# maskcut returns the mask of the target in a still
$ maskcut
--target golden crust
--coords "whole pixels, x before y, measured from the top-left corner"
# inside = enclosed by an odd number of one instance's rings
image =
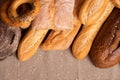
[[[66,31],[56,30],[51,32],[45,41],[40,47],[41,49],[46,50],[64,50],[69,48],[74,39],[80,28],[80,24],[81,25],[79,21],[77,21],[76,23],[75,21],[74,28],[73,30],[64,30]]]
[[[73,15],[74,18],[71,20],[74,22],[70,23],[73,25],[73,29],[71,30],[52,30],[47,38],[40,47],[41,49],[46,50],[64,50],[69,48],[74,39],[80,28],[81,24],[80,20],[79,22],[79,16],[78,18],[79,11],[81,6],[84,1],[85,0],[75,0],[74,10],[72,15]]]
[[[120,0],[111,0],[117,8],[120,8]]]
[[[18,57],[20,61],[25,61],[31,58],[36,52],[39,47],[40,43],[42,42],[44,38],[47,33],[48,30],[39,30],[41,29],[37,30],[32,28],[30,28],[20,43],[18,49]]]
[[[88,54],[91,48],[93,41],[96,36],[96,35],[98,32],[100,28],[106,19],[112,11],[114,7],[114,5],[109,1],[106,7],[102,7],[105,8],[104,12],[100,15],[101,17],[97,20],[95,21],[97,22],[93,22],[96,24],[90,25],[84,25],[81,31],[75,40],[72,46],[72,52],[74,56],[78,59],[82,59],[86,57]]]
[[[109,2],[109,0],[101,0],[103,1],[99,0],[85,0],[85,1],[82,6],[79,14],[79,18],[82,23],[82,24],[86,25],[90,25],[95,24],[98,19],[100,18],[103,13],[105,9],[105,8]]]

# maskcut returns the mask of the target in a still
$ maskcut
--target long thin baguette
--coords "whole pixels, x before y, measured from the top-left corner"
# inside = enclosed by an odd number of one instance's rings
[[[32,57],[36,52],[39,47],[40,44],[43,40],[48,31],[49,30],[43,30],[37,29],[37,30],[30,28],[28,32],[26,34],[22,40],[19,45],[18,52],[18,57],[20,61],[25,61]]]
[[[44,50],[64,50],[69,48],[74,39],[80,28],[81,24],[80,20],[79,22],[79,16],[78,18],[80,7],[81,9],[81,6],[84,2],[84,0],[75,0],[74,10],[72,16],[73,14],[73,18],[74,17],[72,21],[74,22],[72,22],[73,24],[72,23],[73,27],[74,25],[73,30],[53,30],[49,35],[45,41],[40,47],[41,48]]]
[[[25,61],[29,59],[35,54],[39,47],[39,46],[43,40],[47,33],[50,28],[52,28],[53,20],[52,21],[53,13],[54,9],[52,9],[53,1],[54,0],[40,0],[41,5],[40,7],[40,11],[38,15],[34,20],[31,25],[31,27],[25,35],[23,39],[21,40],[18,50],[18,57],[20,61]]]
[[[96,24],[91,25],[87,25],[83,26],[82,30],[81,31],[74,42],[72,46],[72,52],[73,54],[77,59],[81,59],[85,58],[88,54],[91,48],[93,41],[102,25],[107,18],[110,14],[112,11],[114,7],[114,6],[109,0],[109,2],[105,8],[105,9],[103,13],[100,17],[96,22],[93,22]]]

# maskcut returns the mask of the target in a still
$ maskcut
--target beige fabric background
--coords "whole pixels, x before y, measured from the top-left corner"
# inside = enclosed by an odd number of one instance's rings
[[[0,61],[0,80],[120,80],[120,64],[117,65],[111,68],[105,69],[100,69],[95,67],[91,62],[88,57],[81,61],[74,58],[71,53],[70,49],[63,51],[43,51],[39,49],[37,52],[37,54],[29,60],[25,62],[20,62],[15,55],[11,56],[6,59],[2,61]],[[0,0],[0,5],[3,1],[5,0]]]
[[[88,57],[81,61],[80,60],[76,60],[71,54],[70,49],[63,51],[46,51],[38,50],[36,55],[32,58],[29,60],[25,62],[20,62],[15,55],[11,56],[4,60],[0,62],[0,80],[120,80],[120,66],[119,64],[111,68],[107,69],[101,69],[94,67],[94,66],[91,62]]]

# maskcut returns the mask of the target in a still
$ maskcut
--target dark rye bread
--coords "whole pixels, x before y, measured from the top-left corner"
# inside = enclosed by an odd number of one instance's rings
[[[20,28],[17,28],[8,26],[0,21],[0,60],[4,59],[8,56],[13,54],[11,53],[14,53],[17,49],[19,42],[19,41],[21,37],[21,32]]]
[[[91,50],[90,55],[91,60],[95,66],[102,68],[104,68],[111,67],[120,62],[120,44],[119,46],[120,38],[120,9],[117,9],[115,8],[109,17],[106,21],[98,34],[95,39]]]

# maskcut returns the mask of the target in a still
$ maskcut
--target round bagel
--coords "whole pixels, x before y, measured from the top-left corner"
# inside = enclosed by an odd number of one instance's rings
[[[3,4],[1,8],[0,9],[0,13],[1,11],[0,15],[0,19],[5,23],[10,26],[16,27],[20,27],[25,28],[29,26],[31,24],[27,22],[28,23],[18,23],[11,21],[9,17],[8,18],[7,10],[9,6],[11,3],[9,0],[4,3]]]
[[[9,7],[8,11],[8,15],[11,20],[16,23],[22,24],[31,23],[31,22],[37,15],[39,11],[40,7],[40,1],[38,0],[13,0],[13,1]],[[24,4],[29,4],[29,5],[31,9],[31,10],[28,11],[21,15],[17,12],[17,9],[22,5]]]

